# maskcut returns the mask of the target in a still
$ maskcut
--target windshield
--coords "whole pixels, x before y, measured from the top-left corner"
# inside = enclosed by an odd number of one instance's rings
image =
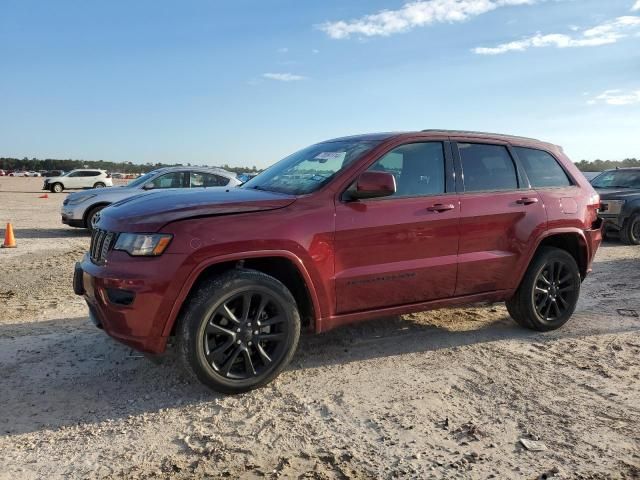
[[[311,193],[325,185],[331,178],[380,143],[376,141],[346,140],[342,141],[327,142],[310,146],[285,158],[244,184],[241,188],[251,188],[276,192],[299,195]]]
[[[592,180],[592,185],[597,188],[640,188],[640,170],[636,171],[630,170],[619,170],[615,171],[611,171],[603,173]]]
[[[156,173],[156,171],[152,171],[147,173],[127,184],[127,187],[137,187],[143,184],[153,177]]]

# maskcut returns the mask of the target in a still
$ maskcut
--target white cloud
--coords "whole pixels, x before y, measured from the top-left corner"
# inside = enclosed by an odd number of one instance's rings
[[[354,35],[358,35],[366,37],[379,36],[387,36],[408,31],[414,28],[421,27],[436,23],[448,23],[461,22],[504,6],[525,5],[537,3],[541,0],[416,0],[405,4],[398,10],[382,10],[377,13],[364,16],[358,19],[347,21],[342,20],[333,22],[327,22],[317,26],[321,30],[334,39],[346,39]]]
[[[640,9],[640,0],[637,0],[635,4],[633,6],[631,10],[632,11],[639,11]]]
[[[306,80],[306,77],[290,73],[265,73],[261,76],[266,79],[287,82]]]
[[[620,106],[636,104],[640,104],[640,90],[626,92],[618,89],[613,89],[611,90],[607,90],[601,94],[591,99],[587,103],[591,105],[600,103],[604,103],[609,105]]]
[[[555,34],[545,34],[537,33],[536,35],[519,40],[501,44],[494,47],[479,47],[472,49],[476,54],[491,55],[497,55],[512,51],[524,51],[530,48],[552,47],[561,48],[588,47],[612,44],[630,35],[632,31],[640,29],[640,16],[622,16],[589,29],[583,30],[575,35],[553,33]]]
[[[287,47],[282,47],[277,50],[278,53],[284,54],[289,52],[289,48]]]

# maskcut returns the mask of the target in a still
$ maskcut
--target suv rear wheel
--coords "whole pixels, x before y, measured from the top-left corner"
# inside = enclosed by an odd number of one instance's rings
[[[568,252],[557,248],[549,247],[543,247],[537,253],[530,265],[518,289],[513,297],[505,303],[512,318],[520,325],[537,331],[547,331],[557,329],[567,322],[575,310],[579,296],[581,282],[579,270],[575,260]]]
[[[93,187],[94,189],[101,188],[105,188],[106,186],[106,184],[102,182],[96,182]]]
[[[277,376],[290,361],[296,350],[300,334],[300,319],[295,300],[287,288],[275,278],[254,270],[234,269],[215,278],[201,288],[192,296],[182,317],[178,329],[178,352],[184,366],[196,378],[214,390],[224,393],[241,393],[267,384]]]
[[[54,193],[60,193],[62,192],[64,188],[62,184],[60,183],[54,183],[51,187],[51,191]]]
[[[626,222],[623,229],[620,232],[620,238],[623,243],[630,245],[640,245],[640,213],[635,213],[630,216]]]

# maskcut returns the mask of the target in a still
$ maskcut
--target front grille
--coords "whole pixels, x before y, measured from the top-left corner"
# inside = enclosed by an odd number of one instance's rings
[[[109,251],[115,243],[116,235],[115,233],[99,229],[94,229],[92,233],[90,248],[89,253],[91,261],[96,264],[104,264],[106,261],[106,257]]]

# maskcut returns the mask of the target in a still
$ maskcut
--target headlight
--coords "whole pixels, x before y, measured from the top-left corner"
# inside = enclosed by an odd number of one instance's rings
[[[172,240],[172,235],[168,234],[142,234],[120,233],[113,249],[124,251],[133,256],[160,256],[166,249]]]
[[[69,199],[67,203],[67,204],[72,205],[80,204],[81,203],[96,196],[95,194],[85,194],[83,195],[74,196],[70,198]]]
[[[625,200],[603,200],[601,201],[600,212],[613,215],[620,213],[625,203]]]

